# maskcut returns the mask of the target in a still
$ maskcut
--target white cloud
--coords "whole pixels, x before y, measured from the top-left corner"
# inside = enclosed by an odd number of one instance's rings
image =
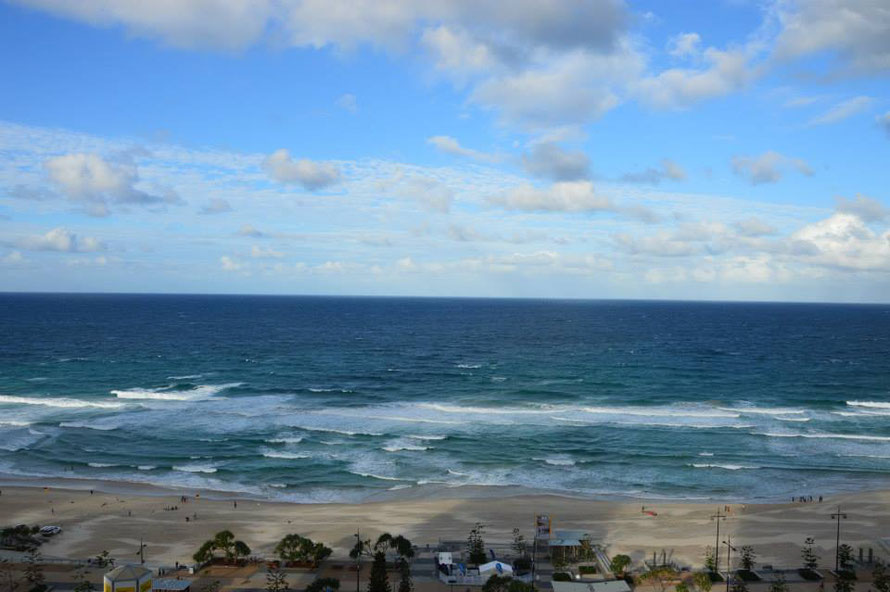
[[[509,210],[532,211],[585,212],[613,210],[615,205],[608,198],[595,193],[592,182],[586,181],[565,181],[555,183],[546,188],[540,188],[527,184],[521,185],[499,196],[492,198],[491,202]]]
[[[868,108],[873,103],[873,98],[866,96],[858,96],[853,98],[843,101],[835,105],[824,113],[810,120],[809,125],[823,125],[836,123],[848,118]]]
[[[106,160],[97,154],[89,153],[73,153],[48,159],[44,165],[50,179],[71,200],[81,204],[90,215],[105,216],[110,213],[109,207],[111,203],[125,205],[129,204],[144,205],[167,203],[181,203],[179,197],[170,190],[164,196],[153,195],[134,187],[139,180],[138,169],[132,162],[114,162]]]
[[[218,198],[213,198],[200,209],[199,213],[207,215],[224,213],[232,211],[232,208],[230,204],[226,199]]]
[[[429,53],[433,56],[437,69],[447,72],[459,80],[461,77],[488,71],[497,65],[498,59],[489,46],[473,38],[467,31],[443,25],[425,29],[421,38],[421,43]]]
[[[584,179],[590,177],[590,161],[586,154],[580,151],[567,151],[556,144],[550,142],[534,143],[530,152],[522,156],[523,168],[531,175],[558,181],[570,181]]]
[[[850,270],[871,270],[890,271],[890,230],[879,234],[871,230],[860,217],[849,213],[839,212],[828,218],[806,226],[791,235],[791,239],[811,244],[815,251],[809,260],[820,265]]]
[[[487,153],[467,148],[461,145],[458,140],[450,136],[432,136],[426,141],[440,151],[449,154],[468,158],[484,162],[496,162],[500,160],[500,157],[494,154]]]
[[[890,11],[885,0],[778,0],[777,13],[782,29],[776,43],[776,53],[780,58],[789,59],[822,52],[830,52],[841,60],[841,69],[851,69],[864,73],[887,71],[890,67]]]
[[[64,228],[59,227],[53,229],[42,235],[27,236],[15,241],[16,246],[25,250],[38,251],[52,251],[73,253],[78,252],[93,252],[105,250],[105,245],[97,239],[92,237],[80,237]]]
[[[807,176],[813,175],[813,171],[804,160],[797,158],[791,158],[774,151],[769,151],[757,156],[734,156],[731,162],[733,170],[736,174],[746,179],[753,185],[778,182],[788,168],[792,168]]]
[[[340,181],[341,177],[339,169],[331,164],[318,162],[306,159],[293,160],[288,150],[284,149],[279,149],[267,157],[263,163],[263,168],[272,179],[282,183],[298,183],[308,190],[313,191],[328,187]]]
[[[620,178],[621,181],[631,183],[643,183],[657,185],[663,180],[684,181],[687,177],[685,170],[678,164],[672,160],[668,159],[663,159],[659,168],[650,167],[642,171],[626,173]]]
[[[266,29],[267,21],[273,14],[273,3],[268,0],[156,0],[148,3],[140,0],[85,0],[74,2],[63,0],[16,0],[20,4],[41,9],[58,16],[70,18],[96,26],[109,27],[123,25],[131,35],[158,40],[175,47],[194,48],[210,47],[230,50],[243,48],[256,40]]]
[[[356,95],[349,93],[340,96],[335,102],[336,106],[354,115],[358,113],[358,107]]]
[[[253,258],[261,259],[268,258],[280,258],[284,257],[284,253],[270,248],[265,248],[255,245],[251,247],[250,256]]]
[[[222,269],[227,272],[242,272],[247,270],[247,265],[232,258],[228,256],[221,256],[219,261]]]
[[[679,58],[684,58],[696,55],[700,52],[700,48],[701,38],[699,34],[695,33],[685,33],[672,37],[668,42],[668,53],[674,57]]]
[[[642,102],[656,109],[684,109],[700,101],[724,96],[742,89],[758,76],[757,70],[750,65],[748,53],[742,49],[720,50],[710,46],[702,54],[701,59],[707,66],[698,68],[671,68],[649,77],[645,77],[635,83],[635,92]]]
[[[498,110],[503,122],[533,131],[550,129],[567,125],[581,125],[597,119],[621,103],[616,84],[631,74],[640,65],[632,62],[638,58],[629,52],[605,56],[577,52],[552,59],[543,64],[513,73],[493,76],[481,82],[471,93],[471,100],[484,107]]]
[[[837,211],[843,213],[855,215],[866,223],[877,222],[881,222],[890,219],[890,210],[882,204],[876,200],[862,195],[857,195],[855,199],[848,199],[841,197],[837,197]]]

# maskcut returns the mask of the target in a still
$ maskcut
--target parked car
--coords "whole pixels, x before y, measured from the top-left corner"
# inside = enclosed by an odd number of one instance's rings
[[[61,533],[62,529],[60,526],[50,525],[44,526],[39,531],[41,535],[48,537]]]

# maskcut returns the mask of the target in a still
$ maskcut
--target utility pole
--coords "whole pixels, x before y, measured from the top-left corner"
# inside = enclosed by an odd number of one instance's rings
[[[143,539],[144,538],[140,537],[140,546],[139,550],[140,560],[140,564],[144,564],[145,563],[144,556],[144,549],[146,545],[144,544]]]
[[[727,570],[726,591],[729,592],[731,583],[732,576],[731,565],[731,552],[737,550],[731,543],[731,537],[728,536],[726,541],[723,541],[723,544],[727,546]]]
[[[721,513],[721,511],[718,507],[716,514],[711,516],[711,520],[716,521],[716,534],[714,552],[714,565],[715,571],[719,572],[720,537],[719,535],[720,531],[720,521],[726,519],[726,515]]]
[[[358,528],[355,535],[356,539],[356,552],[357,550],[356,558],[356,592],[360,592],[360,580],[361,558],[362,549],[361,546],[360,531]]]
[[[836,513],[831,514],[831,519],[837,520],[836,543],[836,558],[835,573],[839,573],[839,558],[840,536],[840,529],[841,519],[847,519],[847,514],[841,512],[840,506],[838,505]]]

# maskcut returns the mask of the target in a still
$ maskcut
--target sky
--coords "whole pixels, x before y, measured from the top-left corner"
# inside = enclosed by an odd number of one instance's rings
[[[382,0],[0,0],[0,291],[229,293],[890,302],[890,7],[885,0],[649,0],[452,0],[445,2]]]

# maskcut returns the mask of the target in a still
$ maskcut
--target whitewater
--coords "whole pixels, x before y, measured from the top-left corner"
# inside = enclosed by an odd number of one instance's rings
[[[890,312],[887,306],[399,299],[297,298],[181,296],[0,295],[0,483],[4,479],[118,481],[300,501],[356,501],[446,490],[450,496],[551,491],[562,495],[694,499],[784,500],[791,496],[890,486]]]

